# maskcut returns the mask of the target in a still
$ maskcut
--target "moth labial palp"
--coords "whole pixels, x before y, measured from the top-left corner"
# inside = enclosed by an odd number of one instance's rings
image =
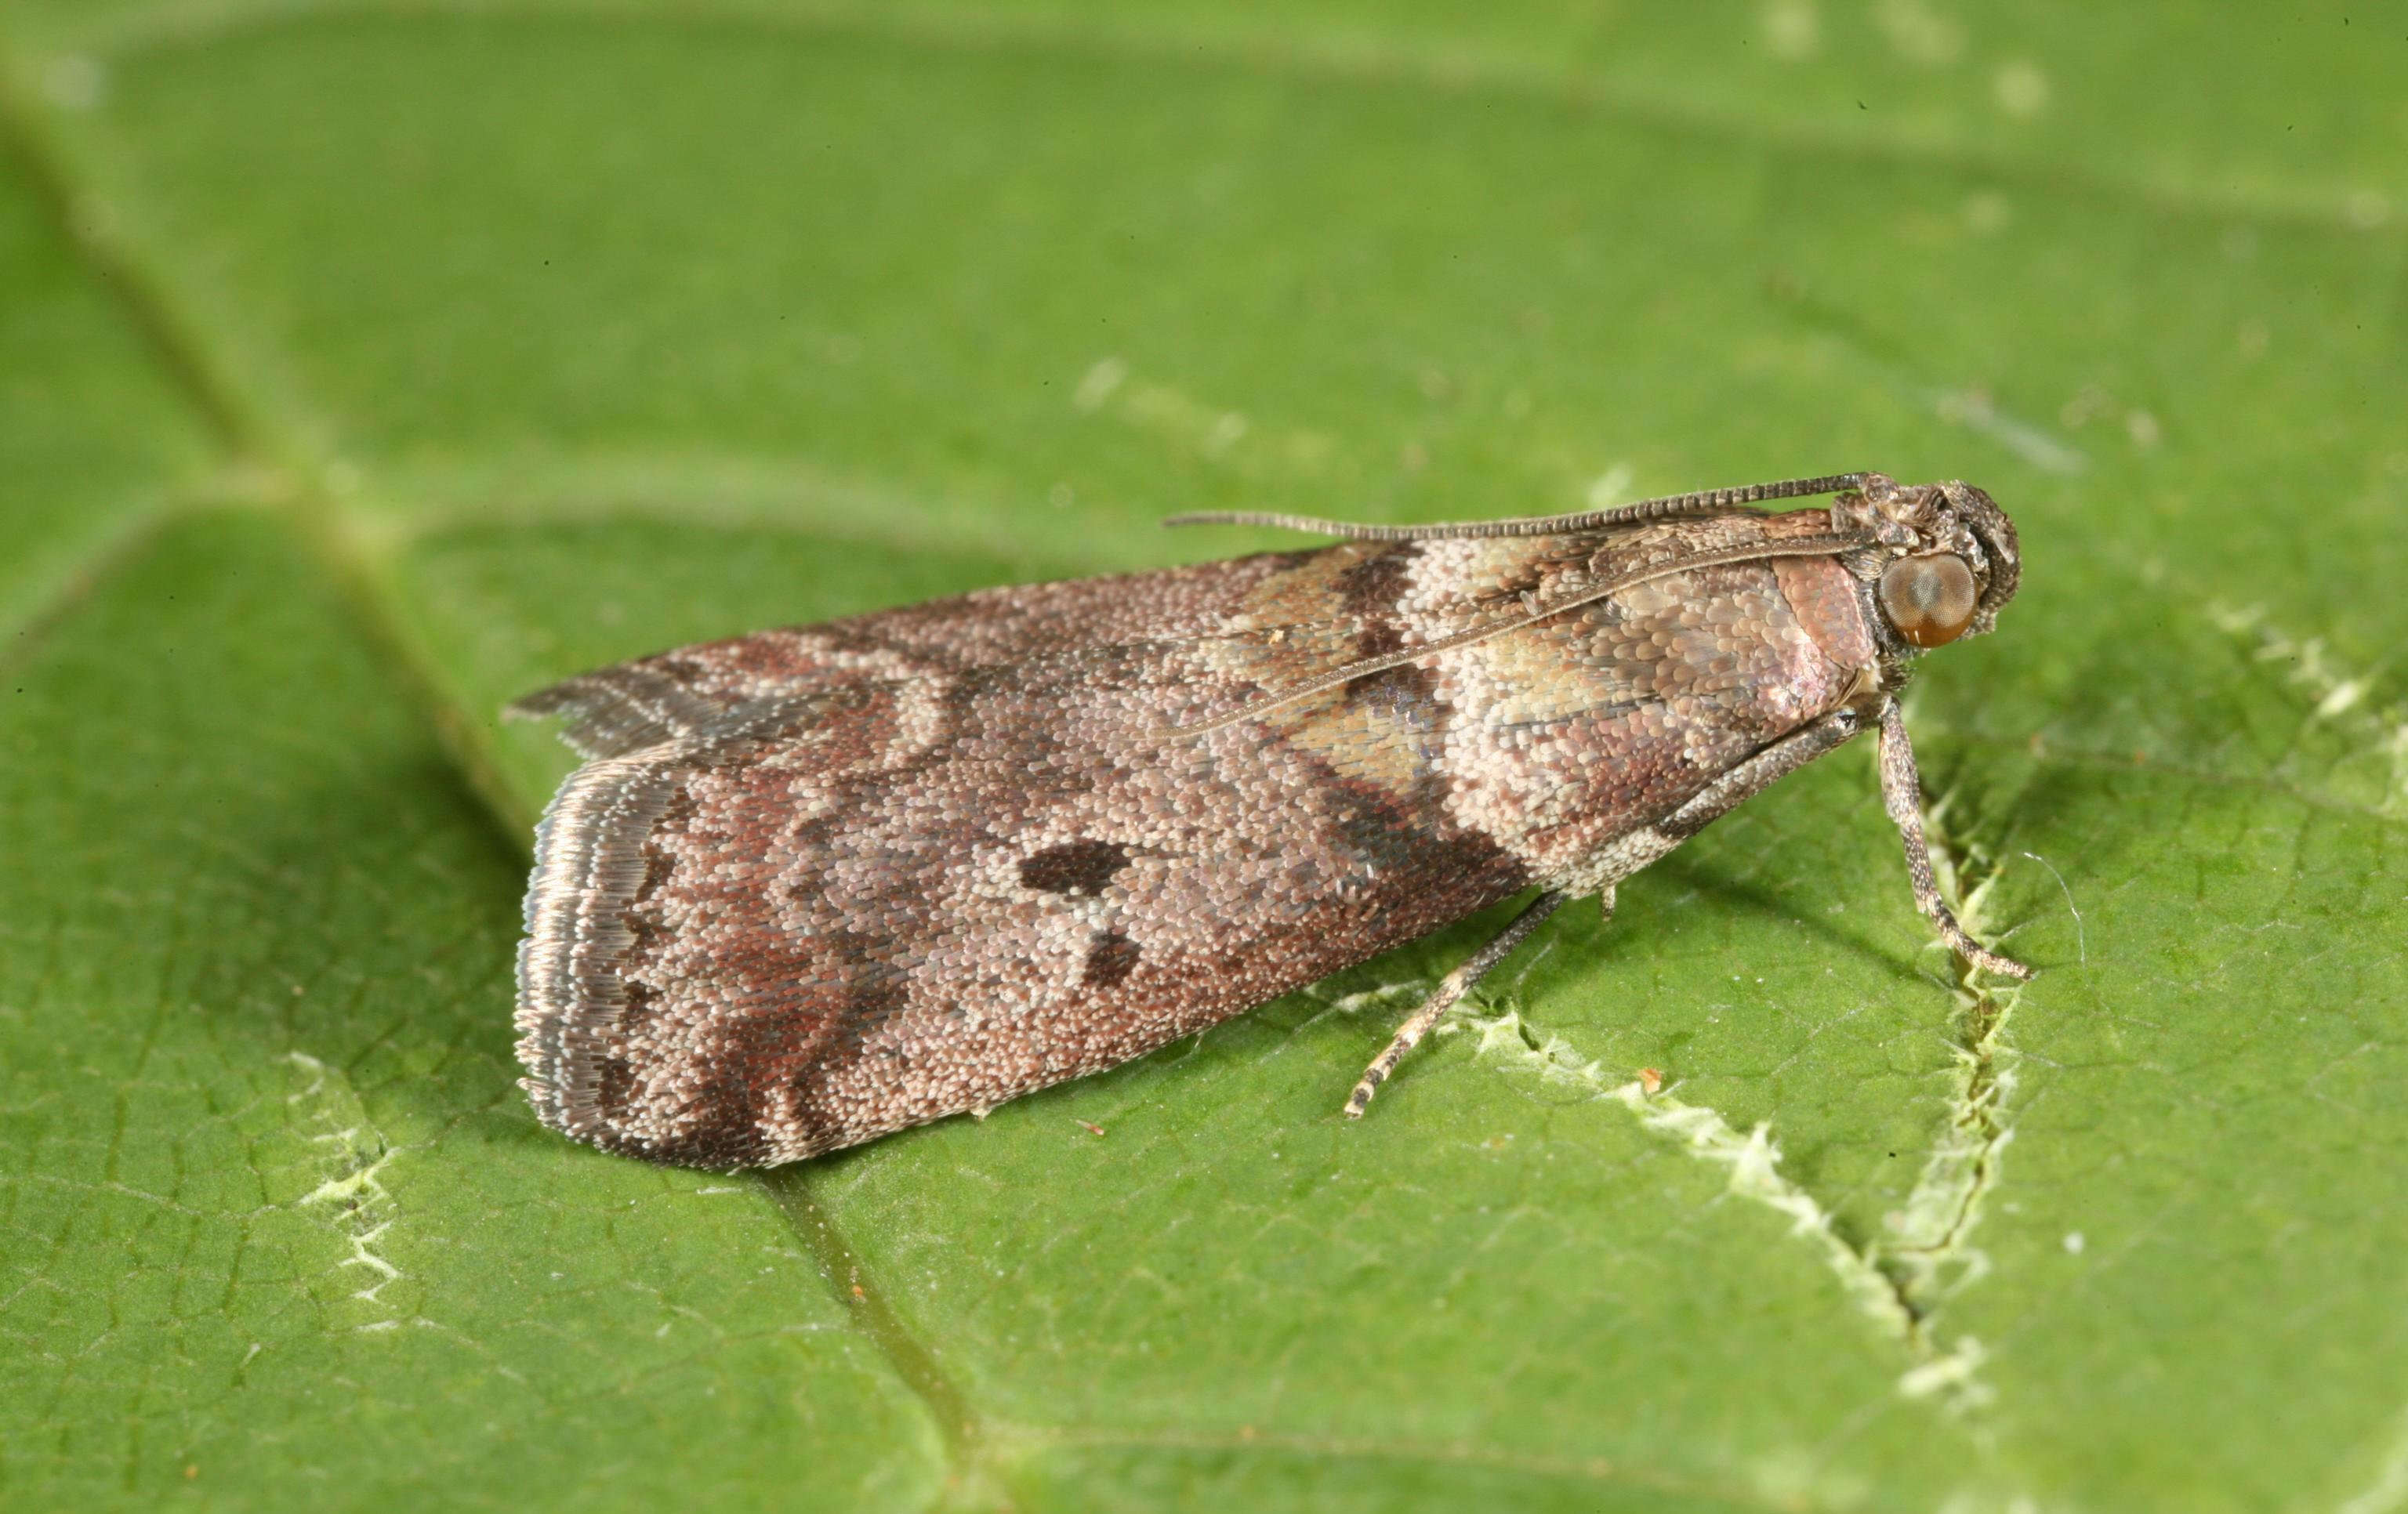
[[[604,1148],[662,1162],[735,1168],[806,1158],[1111,1066],[1534,888],[1535,899],[1411,1016],[1345,1104],[1354,1116],[1449,1007],[1569,897],[1600,895],[1784,774],[1868,729],[1880,729],[1885,802],[1901,832],[1914,899],[1944,941],[1988,971],[2025,972],[1964,936],[1933,882],[1897,692],[1922,650],[1991,629],[2020,574],[2014,528],[1985,493],[1958,482],[1907,487],[1867,472],[1673,496],[1604,512],[1444,526],[1362,527],[1289,517],[1213,518],[1329,531],[1337,545],[1168,570],[1011,588],[691,647],[583,675],[520,701],[513,714],[563,716],[587,764],[566,780],[539,833],[517,1010],[526,1090],[545,1122]],[[1828,493],[1829,506],[1773,512],[1760,506]]]

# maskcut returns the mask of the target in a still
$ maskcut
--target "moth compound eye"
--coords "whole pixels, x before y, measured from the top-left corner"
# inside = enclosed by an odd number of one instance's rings
[[[1885,569],[1878,585],[1881,608],[1900,636],[1914,646],[1926,649],[1945,645],[1962,635],[1972,620],[1980,597],[1972,572],[1963,558],[1951,552],[1900,558]]]

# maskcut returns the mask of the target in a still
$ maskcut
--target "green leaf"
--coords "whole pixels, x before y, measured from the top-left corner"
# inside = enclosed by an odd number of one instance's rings
[[[19,3],[0,7],[0,1495],[12,1507],[764,1507],[825,1508],[2394,1509],[2408,1506],[2408,375],[2398,301],[2408,259],[2408,28],[2366,12],[1774,1],[1743,9],[1005,5]],[[1933,657],[1910,706],[1953,881],[1978,927],[2043,970],[2019,993],[1956,981],[1913,909],[1863,753],[1818,764],[1626,887],[1615,920],[1568,910],[1349,1124],[1337,1104],[1412,1001],[1497,923],[1477,920],[1114,1072],[763,1178],[646,1169],[542,1132],[512,1086],[509,975],[528,821],[570,759],[497,707],[547,678],[666,645],[1030,578],[1221,555],[1273,537],[1155,533],[1157,514],[1223,507],[1454,519],[1864,465],[1983,482],[2023,527],[2027,585],[1995,636]]]

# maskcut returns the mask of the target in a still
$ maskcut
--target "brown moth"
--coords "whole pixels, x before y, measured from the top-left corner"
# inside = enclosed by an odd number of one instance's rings
[[[1985,492],[1858,473],[1698,493],[1564,517],[1396,528],[1243,514],[1188,519],[1290,527],[1347,538],[1336,546],[1139,574],[1011,588],[678,650],[577,677],[515,703],[512,716],[560,716],[584,764],[564,783],[538,829],[515,1015],[526,1092],[546,1124],[603,1148],[662,1162],[725,1169],[796,1161],[1114,1065],[1534,887],[1537,897],[1409,1018],[1345,1105],[1359,1116],[1381,1082],[1454,1002],[1570,896],[1600,895],[1784,774],[1877,726],[1882,786],[1918,907],[1951,949],[1992,972],[2029,975],[1967,938],[1937,893],[1921,827],[1916,769],[1896,698],[1917,650],[1990,630],[2019,578],[2015,530]],[[1761,502],[1834,493],[1829,507],[1767,513]]]

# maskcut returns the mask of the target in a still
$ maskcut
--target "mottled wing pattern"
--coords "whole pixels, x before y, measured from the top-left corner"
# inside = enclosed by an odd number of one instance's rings
[[[968,668],[1025,661],[1094,646],[1213,634],[1256,585],[1312,554],[1279,553],[1147,574],[1000,588],[819,625],[781,629],[674,650],[580,675],[517,700],[509,711],[516,717],[564,716],[563,738],[587,758],[614,756],[676,740],[709,740],[740,734],[743,722],[780,703],[830,694],[862,683],[906,680]]]
[[[580,677],[522,702],[522,712],[563,715],[586,763],[562,788],[542,827],[521,964],[520,1050],[538,1113],[569,1135],[655,1160],[724,1168],[794,1160],[1114,1064],[1498,901],[1534,881],[1590,882],[1600,847],[1675,807],[1732,761],[1833,706],[1870,650],[1841,644],[1855,590],[1828,557],[1733,564],[1657,580],[1509,636],[1446,650],[1199,737],[1161,733],[1229,714],[1346,663],[1427,643],[1698,540],[1694,522],[1570,536],[1345,546],[1156,573],[1012,589],[682,650]],[[1822,528],[1822,511],[1705,522],[1735,542]],[[1766,706],[1768,680],[1795,695]]]

